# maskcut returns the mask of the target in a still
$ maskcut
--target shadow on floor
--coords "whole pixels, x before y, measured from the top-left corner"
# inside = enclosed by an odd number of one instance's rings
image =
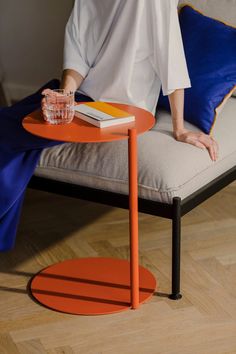
[[[111,207],[106,206],[76,199],[28,189],[26,193],[17,234],[15,247],[10,251],[0,253],[0,272],[9,272],[24,262],[33,257],[38,255],[45,250],[61,242],[72,235],[73,233],[78,232],[111,211]],[[77,255],[70,248],[70,256],[68,253],[68,259]],[[61,258],[66,257],[66,252],[61,252]]]

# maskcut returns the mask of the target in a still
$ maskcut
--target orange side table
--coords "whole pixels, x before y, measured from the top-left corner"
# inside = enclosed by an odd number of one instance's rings
[[[120,108],[135,116],[135,122],[107,128],[100,129],[75,117],[71,123],[66,125],[50,125],[45,122],[40,111],[36,111],[24,118],[23,127],[29,132],[35,135],[49,139],[60,141],[77,143],[110,142],[124,139],[128,139],[129,170],[129,213],[130,235],[130,261],[119,259],[98,257],[67,260],[47,267],[33,277],[30,287],[33,297],[45,306],[55,310],[71,314],[94,315],[115,313],[129,309],[137,309],[140,303],[147,301],[154,293],[156,286],[156,280],[150,271],[139,265],[138,236],[138,193],[137,160],[137,135],[145,132],[153,127],[155,120],[152,114],[142,109],[132,106],[122,104],[112,103],[115,107]]]

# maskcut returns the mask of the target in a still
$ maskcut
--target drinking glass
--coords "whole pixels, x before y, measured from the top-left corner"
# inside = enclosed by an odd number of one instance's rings
[[[69,123],[73,120],[74,116],[74,92],[70,91],[69,92],[62,89],[56,89],[48,91],[45,95],[45,107],[44,116],[46,121],[51,124],[65,124]]]

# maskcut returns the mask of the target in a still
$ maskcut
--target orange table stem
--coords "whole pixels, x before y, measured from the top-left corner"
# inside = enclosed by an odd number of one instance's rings
[[[138,239],[138,183],[137,160],[137,133],[135,128],[131,128],[133,129],[129,129],[129,190],[129,213],[130,235],[130,268],[131,290],[131,305],[132,309],[137,309],[139,306],[139,262]]]

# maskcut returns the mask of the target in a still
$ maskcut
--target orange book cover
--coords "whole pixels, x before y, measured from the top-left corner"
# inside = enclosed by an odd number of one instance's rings
[[[135,120],[135,117],[129,113],[115,107],[111,104],[103,102],[89,102],[76,106],[75,109],[76,113],[79,118],[84,120],[100,128],[107,127],[114,125],[122,124],[131,122]]]
[[[107,114],[117,118],[125,117],[129,117],[130,115],[129,113],[117,108],[112,105],[105,102],[101,102],[97,101],[95,102],[89,102],[84,104],[87,105],[87,106],[100,111]]]

